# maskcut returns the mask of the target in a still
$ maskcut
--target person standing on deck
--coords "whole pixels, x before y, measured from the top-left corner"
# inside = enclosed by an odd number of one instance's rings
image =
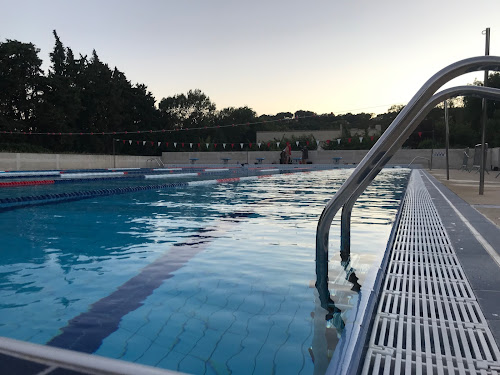
[[[303,164],[307,164],[308,158],[308,151],[307,146],[304,146],[301,151],[302,151],[302,158],[301,163]]]
[[[284,151],[285,151],[286,159],[286,164],[290,164],[291,160],[291,145],[288,141],[287,144]]]

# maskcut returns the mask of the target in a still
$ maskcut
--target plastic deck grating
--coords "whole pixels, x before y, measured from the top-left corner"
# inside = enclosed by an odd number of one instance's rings
[[[435,207],[419,173],[413,171],[403,204],[399,226],[390,257],[390,261],[361,374],[500,374],[500,352],[459,262]]]

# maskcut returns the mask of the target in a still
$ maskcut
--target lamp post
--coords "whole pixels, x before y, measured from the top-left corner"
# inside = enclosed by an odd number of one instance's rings
[[[448,118],[449,120],[448,111],[448,103],[446,99],[444,102],[445,126],[446,136],[445,142],[446,152],[446,166],[447,180],[449,180],[449,123]]]
[[[115,142],[119,140],[114,138],[112,140],[113,157],[113,167],[116,168],[116,157],[115,146]]]
[[[479,191],[479,195],[484,195],[484,175],[486,159],[485,134],[487,119],[487,104],[486,99],[482,99],[482,126],[481,143],[480,176]],[[490,37],[490,28],[485,28],[487,29],[482,31],[486,38],[485,43],[485,55],[487,56],[489,55]],[[484,70],[484,82],[483,86],[487,87],[488,74],[488,70]]]

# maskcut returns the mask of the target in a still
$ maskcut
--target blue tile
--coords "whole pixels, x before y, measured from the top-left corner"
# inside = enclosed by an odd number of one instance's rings
[[[204,332],[204,336],[200,338],[196,345],[191,352],[192,354],[201,359],[206,361],[209,360],[217,344],[222,336],[222,332],[210,329],[208,329]]]
[[[277,348],[275,345],[269,345],[266,343],[262,348],[258,354],[256,358],[256,364],[254,374],[267,374],[274,373],[274,359],[276,354],[275,352]]]
[[[95,352],[95,354],[107,357],[116,358],[120,358],[124,354],[125,348],[125,343],[129,340],[133,333],[123,330],[118,330],[103,340],[101,345]]]
[[[157,367],[163,368],[166,369],[171,369],[175,371],[178,371],[179,363],[184,359],[186,355],[184,354],[179,353],[173,350],[172,350],[158,363]]]
[[[166,323],[164,319],[163,320],[155,319],[150,319],[150,321],[146,323],[143,324],[140,328],[136,330],[135,334],[140,335],[144,337],[146,337],[153,341],[156,339],[156,338],[160,333],[164,327]]]
[[[186,326],[184,330],[178,337],[178,342],[174,345],[173,349],[177,352],[185,354],[189,354],[190,352],[196,345],[203,335],[203,330],[196,329],[193,323],[190,321],[188,325]]]
[[[227,362],[230,369],[233,373],[244,374],[251,374],[254,372],[255,362],[255,358],[260,351],[263,345],[262,339],[257,338],[253,337],[246,337],[242,342],[243,350],[233,357]]]
[[[254,315],[243,311],[235,311],[233,314],[234,318],[235,316],[235,321],[233,323],[228,329],[228,331],[233,333],[235,334],[242,335],[246,336],[246,335],[248,331],[248,327],[249,321]]]
[[[216,369],[213,365],[211,361],[207,361],[209,362],[206,362],[206,370],[204,375],[220,375],[225,373],[216,371]]]
[[[144,354],[137,359],[136,362],[139,363],[152,366],[157,366],[159,362],[160,362],[170,353],[170,349],[162,345],[152,344]]]
[[[207,325],[211,329],[221,331],[225,331],[232,325],[235,320],[234,314],[230,311],[225,310],[221,310],[213,313],[208,319]]]
[[[304,365],[305,360],[303,355],[299,352],[298,352],[296,347],[292,345],[285,345],[280,347],[276,354],[275,361],[275,371],[276,375],[283,374],[283,375],[294,374],[298,374]]]
[[[242,343],[244,336],[235,334],[234,333],[226,332],[222,337],[214,351],[211,358],[210,362],[215,370],[219,373],[229,373],[228,361],[241,352],[243,348]]]
[[[281,306],[285,301],[285,298],[281,295],[280,295],[273,293],[265,293],[263,294],[264,300],[264,305],[262,311],[259,313],[269,315],[276,314],[279,310]]]
[[[206,366],[205,367],[205,362],[193,356],[192,356],[187,355],[179,364],[179,371],[191,374],[204,374]]]
[[[176,336],[177,335],[181,333],[183,328],[186,324],[189,319],[188,317],[181,313],[175,313],[171,314],[166,323],[162,328],[162,332],[168,331],[175,332],[176,332]]]
[[[224,308],[228,303],[228,295],[226,291],[220,290],[214,290],[210,295],[209,293],[208,298],[207,303],[213,306],[216,306],[220,308]]]
[[[308,353],[304,356],[305,358],[304,365],[301,371],[300,370],[300,375],[309,375],[314,373],[314,363],[309,353],[307,352]]]
[[[136,334],[130,339],[126,342],[125,351],[121,359],[128,361],[135,362],[139,358],[144,355],[144,353],[148,350],[152,343],[151,339]]]
[[[262,341],[268,336],[269,332],[273,326],[273,321],[267,316],[255,315],[249,319],[247,328],[249,333],[249,337],[256,337],[262,340]]]

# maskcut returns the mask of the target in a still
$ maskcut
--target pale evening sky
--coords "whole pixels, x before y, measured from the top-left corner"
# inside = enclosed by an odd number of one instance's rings
[[[478,0],[471,2],[452,0],[332,0],[328,1],[266,0],[239,1],[235,0],[84,0],[0,0],[0,42],[10,39],[33,43],[39,48],[45,72],[49,66],[49,55],[54,45],[52,30],[56,30],[65,47],[71,47],[75,55],[91,55],[94,48],[102,61],[124,72],[131,83],[145,83],[158,102],[163,98],[198,88],[210,97],[218,108],[248,106],[260,115],[299,110],[310,110],[319,114],[355,112],[383,113],[393,104],[406,104],[426,80],[440,69],[460,59],[484,54],[485,38],[481,30],[491,27],[491,55],[500,55],[500,0]],[[482,72],[455,79],[454,84],[472,83],[475,77],[482,79]]]

